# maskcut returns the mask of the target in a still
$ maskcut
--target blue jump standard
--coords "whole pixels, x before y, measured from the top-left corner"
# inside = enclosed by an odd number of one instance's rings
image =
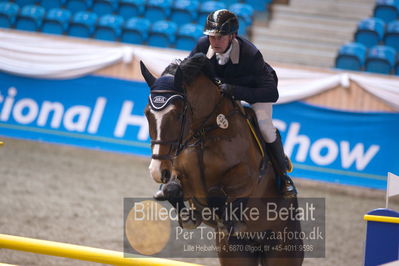
[[[365,220],[367,220],[367,228],[365,248],[365,253],[364,266],[372,266],[379,265],[398,260],[399,258],[399,213],[390,209],[380,208],[369,212],[365,216]]]

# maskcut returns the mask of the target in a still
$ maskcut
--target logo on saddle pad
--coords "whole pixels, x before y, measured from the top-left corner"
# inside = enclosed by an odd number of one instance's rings
[[[160,94],[159,93],[155,94],[151,94],[149,97],[149,102],[151,106],[152,109],[156,111],[159,111],[163,109],[169,105],[172,101],[174,99],[178,98],[182,98],[183,100],[183,96],[179,94],[169,93],[164,93]]]
[[[226,115],[220,114],[219,114],[216,119],[216,122],[219,127],[223,129],[227,129],[229,125],[229,123],[225,116]]]

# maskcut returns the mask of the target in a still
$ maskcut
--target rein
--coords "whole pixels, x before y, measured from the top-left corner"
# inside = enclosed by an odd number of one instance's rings
[[[208,132],[219,127],[216,125],[215,124],[209,127],[205,127],[206,124],[215,113],[218,108],[221,104],[224,97],[220,97],[220,99],[214,108],[201,124],[198,129],[194,131],[194,133],[183,142],[182,138],[179,144],[179,149],[177,150],[176,157],[182,151],[186,148],[188,147],[189,142],[193,140],[194,139],[200,139],[202,135],[203,136]],[[186,102],[187,105],[190,105],[190,109],[192,109],[190,103]]]
[[[204,136],[209,132],[213,130],[218,128],[219,126],[216,124],[210,125],[212,126],[205,127],[206,124],[215,113],[220,105],[221,105],[224,98],[221,94],[221,96],[219,100],[211,112],[207,116],[201,124],[199,128],[188,138],[186,140],[183,144],[181,139],[180,138],[179,147],[179,148],[176,153],[176,156],[187,147],[188,143],[194,139],[199,139]],[[237,110],[237,106],[233,100],[232,100],[234,107],[233,111],[229,113],[226,117],[226,118],[230,118]],[[218,88],[222,84],[220,80],[214,78],[213,82]],[[185,97],[184,96],[185,102],[185,107],[190,105],[190,109],[192,112],[192,108],[191,106],[187,101]],[[183,137],[183,134],[181,134],[181,137]],[[185,113],[186,109],[186,107],[184,111]]]
[[[190,142],[195,139],[200,140],[195,143],[198,144],[204,140],[203,137],[209,132],[220,127],[215,123],[209,126],[205,126],[216,112],[219,106],[222,104],[224,97],[220,97],[218,102],[210,113],[206,117],[198,128],[194,132],[191,136],[184,140],[186,121],[188,108],[192,113],[192,108],[190,104],[183,93],[178,93],[173,90],[152,90],[153,93],[175,93],[183,96],[184,102],[184,109],[182,113],[180,125],[180,129],[179,138],[172,140],[157,140],[151,139],[151,144],[166,145],[170,145],[169,153],[165,154],[159,155],[158,154],[152,155],[152,159],[167,160],[171,160],[176,157],[184,150],[188,147]],[[237,112],[239,111],[236,107],[230,113],[226,115],[226,118],[229,118]],[[174,149],[176,153],[172,154]]]
[[[207,192],[207,185],[205,177],[204,151],[204,142],[206,139],[206,134],[218,128],[219,128],[215,120],[211,125],[207,126],[206,125],[212,117],[214,117],[218,109],[224,100],[222,95],[219,100],[213,109],[206,117],[202,122],[200,126],[196,129],[192,135],[186,139],[183,144],[182,139],[181,139],[178,150],[176,152],[176,157],[184,150],[188,147],[195,147],[196,149],[197,158],[200,175],[201,184],[206,196]],[[241,113],[233,101],[233,109],[224,117],[228,118],[232,117],[236,113]],[[186,100],[185,104],[190,105],[190,109],[192,110],[191,106]],[[194,140],[196,140],[194,143],[190,144],[189,143]],[[195,197],[193,199],[199,202]],[[182,136],[185,134],[181,134],[181,138]]]

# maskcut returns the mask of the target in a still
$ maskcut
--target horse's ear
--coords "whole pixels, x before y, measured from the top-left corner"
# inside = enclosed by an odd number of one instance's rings
[[[156,79],[150,72],[142,61],[140,59],[140,67],[142,75],[144,78],[146,82],[149,86],[151,88],[154,83]]]
[[[180,90],[178,91],[183,91],[183,73],[180,67],[178,66],[176,70],[176,72],[174,78],[174,88]]]

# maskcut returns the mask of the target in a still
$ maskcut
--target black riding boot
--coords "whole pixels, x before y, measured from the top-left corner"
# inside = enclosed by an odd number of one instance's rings
[[[296,196],[297,191],[293,182],[291,178],[286,173],[292,171],[292,166],[291,162],[284,152],[280,134],[278,130],[276,130],[276,140],[272,143],[266,143],[272,163],[274,169],[276,173],[276,183],[278,188],[281,192],[286,198],[291,198]]]

